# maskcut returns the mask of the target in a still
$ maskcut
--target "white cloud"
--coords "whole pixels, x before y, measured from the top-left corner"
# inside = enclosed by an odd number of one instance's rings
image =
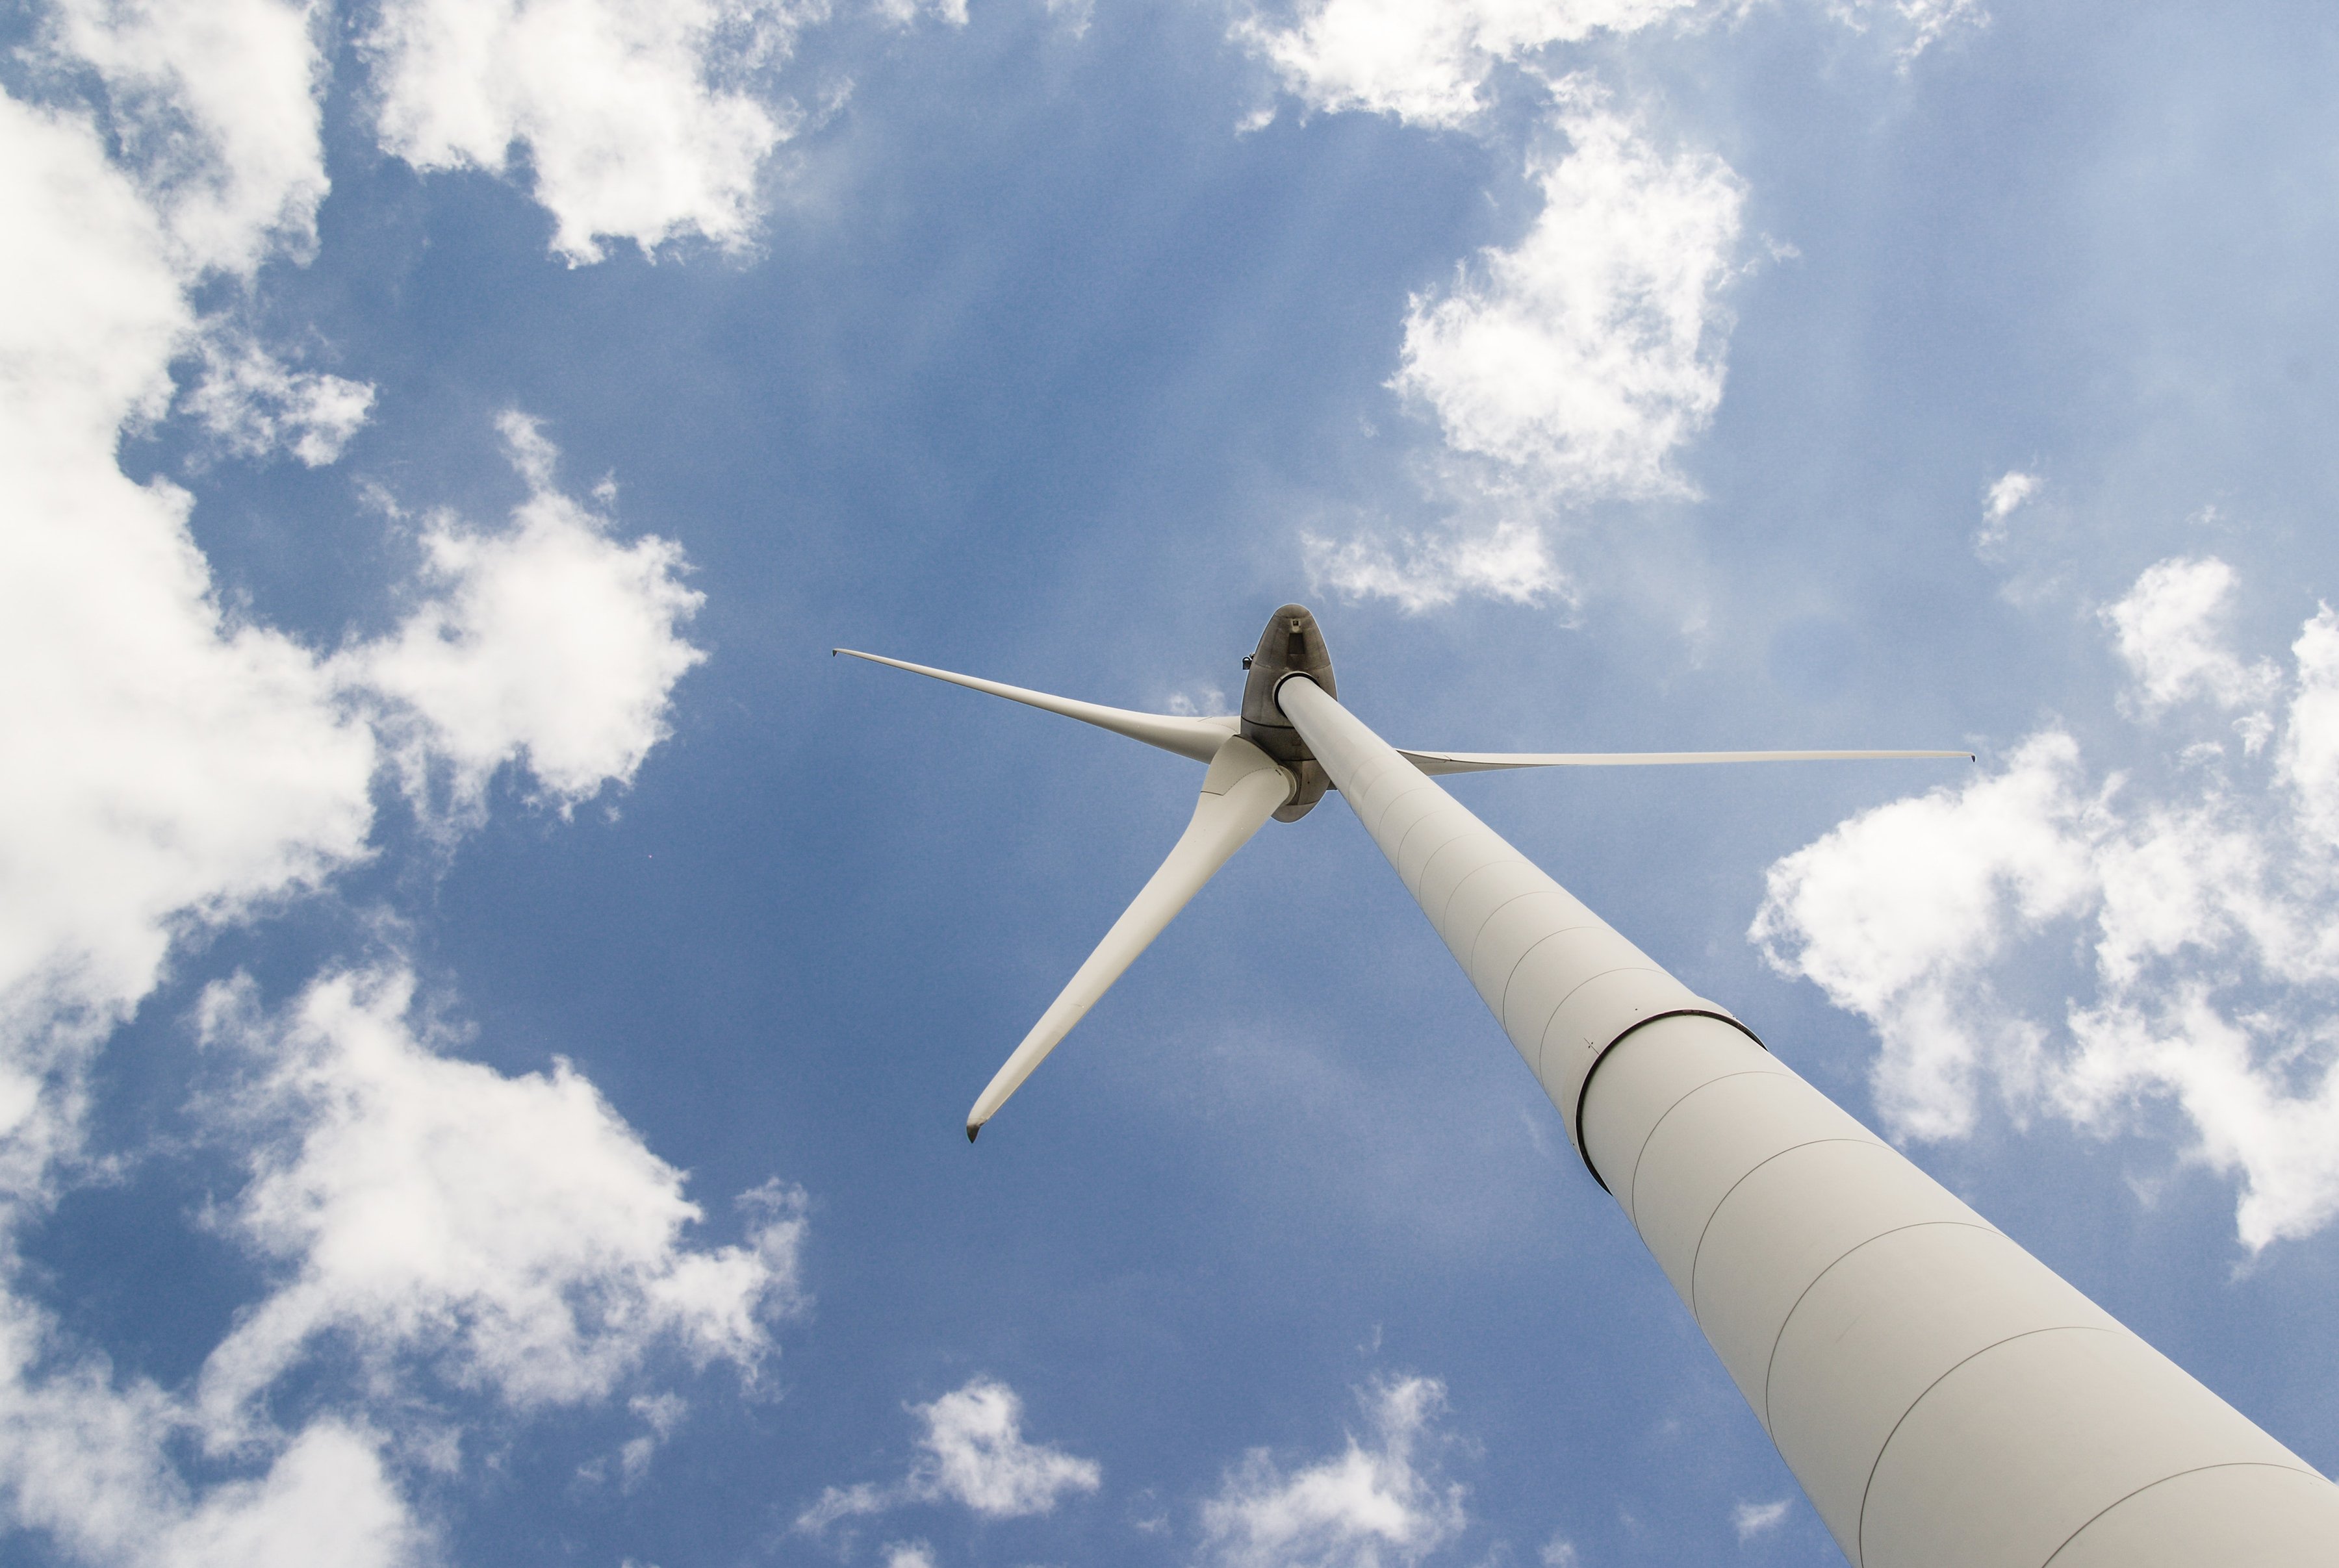
[[[311,654],[288,638],[225,614],[186,526],[192,498],[165,481],[133,485],[113,461],[119,429],[167,406],[169,361],[192,322],[164,226],[84,119],[0,103],[0,722],[18,756],[40,761],[0,774],[0,1185],[22,1196],[75,1143],[80,1066],[97,1040],[156,983],[174,937],[192,926],[241,919],[360,856],[370,827],[374,745]]]
[[[340,1568],[374,1568],[425,1560],[428,1537],[390,1484],[374,1444],[345,1425],[328,1420],[310,1427],[291,1444],[260,1479],[219,1486],[164,1536],[153,1559],[174,1568],[306,1568],[323,1563]]]
[[[1463,527],[1427,536],[1406,536],[1394,542],[1367,534],[1339,540],[1308,532],[1301,537],[1311,580],[1349,598],[1387,597],[1413,614],[1442,606],[1466,594],[1521,604],[1557,601],[1572,608],[1579,598],[1571,581],[1556,564],[1541,528],[1512,518],[1478,528]]]
[[[1220,1568],[1383,1568],[1384,1564],[1417,1563],[1461,1532],[1466,1521],[1462,1486],[1444,1483],[1434,1462],[1423,1458],[1421,1450],[1435,1444],[1446,1391],[1436,1380],[1416,1376],[1377,1385],[1359,1395],[1372,1430],[1369,1445],[1350,1435],[1343,1453],[1286,1474],[1264,1450],[1251,1452],[1203,1508],[1204,1556]]]
[[[1985,520],[1991,524],[2000,524],[2017,509],[2037,494],[2043,483],[2039,476],[2018,470],[2009,470],[1989,487],[1985,498]]]
[[[1279,26],[1254,15],[1237,24],[1234,35],[1271,63],[1288,91],[1318,112],[1361,111],[1390,114],[1411,123],[1454,128],[1470,122],[1486,106],[1485,84],[1499,65],[1535,55],[1553,45],[1579,42],[1597,33],[1631,33],[1696,6],[1698,0],[1462,0],[1449,5],[1423,0],[1301,0],[1291,25]]]
[[[1769,869],[1767,896],[1750,933],[1781,971],[1813,980],[1838,1003],[1870,1019],[1883,1040],[1874,1083],[1879,1109],[1896,1133],[1929,1139],[1965,1136],[1973,1127],[1975,1078],[1986,1046],[2016,1043],[1987,1026],[1987,972],[2018,936],[2085,908],[2098,883],[2092,853],[2103,807],[2082,789],[2077,746],[2068,735],[2050,730],[2026,740],[1999,773],[1862,813]]]
[[[1898,39],[1893,54],[1905,73],[1919,56],[1957,30],[1978,31],[1988,26],[1992,19],[1979,0],[1830,0],[1829,8],[1840,21],[1860,31],[1880,16],[1887,20],[1889,32]]]
[[[913,1541],[889,1543],[883,1550],[883,1568],[937,1568],[930,1543],[921,1539]]]
[[[787,58],[799,27],[825,15],[821,0],[387,0],[368,42],[380,90],[381,144],[419,169],[508,170],[514,148],[526,147],[536,198],[555,218],[554,250],[575,264],[600,260],[602,237],[630,239],[646,251],[689,233],[733,250],[749,243],[758,213],[756,184],[765,159],[791,131],[789,113],[765,105],[745,90],[748,81]]]
[[[1731,170],[1710,153],[1660,153],[1593,88],[1577,78],[1563,85],[1559,123],[1570,144],[1564,158],[1530,164],[1545,202],[1533,228],[1515,249],[1491,250],[1442,297],[1416,296],[1410,306],[1396,389],[1433,410],[1451,447],[1510,464],[1564,498],[1630,498],[1687,493],[1668,460],[1676,449],[1708,423],[1722,395],[1725,320],[1719,300],[1737,242],[1745,188]]]
[[[2270,659],[2245,666],[2226,645],[2221,627],[2236,581],[2231,567],[2219,559],[2169,559],[2147,568],[2125,597],[2100,613],[2114,633],[2116,648],[2138,682],[2138,697],[2147,714],[2201,697],[2230,709],[2266,701],[2281,679]]]
[[[679,629],[704,600],[679,581],[686,566],[679,547],[651,535],[624,544],[609,536],[607,522],[555,488],[553,449],[528,418],[510,412],[499,423],[529,492],[503,534],[477,534],[446,513],[432,516],[423,530],[427,582],[436,591],[390,636],[344,651],[332,664],[341,681],[385,705],[381,719],[412,795],[428,802],[434,775],[443,780],[454,822],[477,816],[489,779],[507,764],[524,764],[553,802],[565,810],[611,783],[626,784],[666,732],[665,716],[674,684],[706,656],[682,639]]]
[[[2237,1232],[2250,1248],[2314,1233],[2339,1214],[2339,1031],[2331,1023],[2339,984],[2339,620],[2326,606],[2301,631],[2286,690],[2281,741],[2270,756],[2226,754],[2217,735],[2184,746],[2157,792],[2117,774],[2091,785],[2073,739],[2053,728],[2030,737],[1997,773],[1861,814],[1770,868],[1767,897],[1750,933],[1781,971],[1806,977],[1875,1026],[1883,1046],[1873,1076],[1879,1109],[1896,1136],[1964,1137],[1989,1085],[2018,1119],[2042,1109],[2096,1133],[2159,1131],[2170,1109],[2181,1118],[2181,1158],[2238,1178]],[[2232,585],[2223,563],[2173,560],[2151,567],[2106,623],[2131,649],[2137,706],[2266,683],[2201,629]]]
[[[315,212],[328,188],[321,136],[324,65],[317,35],[330,23],[319,5],[279,0],[58,0],[52,14],[55,46],[94,67],[109,92],[113,121],[127,160],[154,204],[173,243],[173,260],[192,273],[213,268],[245,274],[277,248],[303,253],[314,244]]]
[[[1575,585],[1555,558],[1548,530],[1556,513],[1592,503],[1694,495],[1673,459],[1711,421],[1722,396],[1729,316],[1722,298],[1733,271],[1744,196],[1742,182],[1712,153],[1661,152],[1585,78],[1557,83],[1554,123],[1567,137],[1565,155],[1529,161],[1545,205],[1515,247],[1486,250],[1444,291],[1411,298],[1394,390],[1436,421],[1446,447],[1429,486],[1454,508],[1444,526],[1423,536],[1305,539],[1316,579],[1350,597],[1387,597],[1416,612],[1469,595],[1524,603],[1575,602]]]
[[[1564,1535],[1554,1535],[1540,1550],[1538,1556],[1543,1568],[1578,1568],[1581,1559],[1577,1547]]]
[[[72,1558],[133,1568],[302,1568],[314,1563],[383,1568],[428,1560],[429,1537],[391,1485],[372,1434],[340,1420],[321,1419],[290,1440],[261,1473],[197,1492],[180,1478],[169,1448],[188,1424],[184,1411],[149,1382],[117,1386],[103,1360],[62,1356],[54,1326],[14,1296],[0,1295],[0,1501],[13,1527],[44,1533]]]
[[[2004,544],[2008,537],[2008,522],[2011,516],[2033,498],[2044,486],[2040,476],[2019,470],[2009,470],[1989,486],[1984,494],[1983,523],[1976,539],[1977,547],[1985,553],[1993,552]]]
[[[455,1386],[480,1390],[519,1410],[607,1398],[659,1345],[676,1346],[696,1362],[728,1361],[751,1376],[770,1348],[769,1322],[796,1303],[796,1259],[804,1226],[800,1198],[774,1187],[747,1195],[751,1221],[745,1244],[697,1248],[685,1236],[702,1213],[683,1196],[684,1175],[654,1156],[587,1081],[561,1061],[548,1074],[509,1077],[438,1051],[410,1026],[411,974],[390,971],[321,978],[281,1016],[256,1012],[247,985],[213,986],[204,1003],[206,1037],[252,1054],[258,1075],[234,1105],[238,1127],[253,1140],[252,1179],[227,1218],[234,1231],[291,1271],[210,1356],[201,1377],[202,1405],[215,1436],[244,1435],[252,1401],[331,1335],[379,1370],[419,1362]]]
[[[263,261],[309,251],[325,182],[318,136],[322,11],[266,0],[64,0],[42,35],[49,81],[94,89],[102,116],[0,101],[0,723],[21,765],[0,774],[0,1516],[77,1558],[130,1564],[406,1563],[433,1555],[373,1428],[346,1408],[285,1430],[247,1425],[252,1445],[197,1477],[179,1466],[191,1435],[225,1430],[326,1335],[385,1367],[399,1357],[519,1405],[610,1393],[654,1344],[750,1368],[768,1349],[768,1314],[790,1298],[802,1206],[777,1188],[755,1193],[746,1247],[690,1247],[679,1182],[572,1071],[512,1080],[445,1058],[399,1029],[396,975],[323,981],[290,1021],[242,1021],[245,1040],[284,1048],[246,1104],[264,1169],[228,1218],[288,1270],[285,1286],[242,1321],[204,1375],[216,1425],[173,1393],[115,1372],[35,1303],[12,1258],[18,1233],[83,1166],[94,1053],[192,940],[315,891],[370,853],[371,789],[384,754],[367,714],[389,722],[410,767],[431,747],[459,781],[479,773],[499,732],[414,686],[397,646],[353,647],[332,660],[227,606],[188,527],[193,498],[166,480],[133,484],[115,461],[121,437],[170,413],[173,360],[196,350],[208,372],[182,406],[235,449],[330,461],[363,417],[370,388],[288,366],[239,328],[242,306],[199,325],[189,291],[251,286]],[[672,675],[698,656],[667,634],[697,600],[673,582],[680,557],[660,540],[619,546],[549,488],[549,449],[516,433],[536,482],[511,533],[481,538],[438,518],[429,537],[434,572],[412,620],[465,642],[466,672],[500,703],[500,748],[562,804],[632,773],[658,735]],[[413,1379],[349,1395],[354,1409],[411,1417]],[[567,588],[575,615],[617,616],[613,636],[587,643],[542,601]],[[503,1186],[449,1199],[447,1165],[467,1159]],[[681,1415],[655,1394],[637,1408],[656,1438]],[[558,580],[532,603],[508,578],[523,567]],[[406,1229],[436,1199],[448,1208],[429,1238]],[[544,691],[564,678],[582,688],[565,706]],[[528,626],[558,647],[515,646]]]
[[[815,1534],[842,1518],[881,1514],[906,1504],[953,1501],[989,1519],[1051,1514],[1067,1494],[1096,1491],[1102,1476],[1096,1463],[1023,1437],[1020,1397],[1002,1382],[979,1377],[928,1404],[910,1407],[924,1426],[917,1443],[922,1451],[906,1477],[891,1486],[864,1483],[846,1488],[830,1487],[796,1519],[796,1529]]]
[[[183,398],[183,404],[232,454],[255,459],[286,450],[309,468],[337,462],[349,439],[363,426],[372,408],[376,390],[371,385],[319,371],[294,370],[248,336],[215,326],[203,339],[202,376]]]
[[[1733,1508],[1732,1519],[1733,1527],[1740,1541],[1745,1543],[1776,1529],[1786,1518],[1791,1507],[1791,1499],[1783,1498],[1766,1504],[1740,1503]]]

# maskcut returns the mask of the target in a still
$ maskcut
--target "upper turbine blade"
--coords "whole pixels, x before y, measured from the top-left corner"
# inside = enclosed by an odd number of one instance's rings
[[[1222,737],[1189,824],[1170,854],[987,1086],[968,1114],[966,1129],[970,1141],[1028,1076],[1227,860],[1290,797],[1297,786],[1294,777],[1257,747],[1236,735]]]
[[[1540,754],[1520,753],[1460,753],[1399,750],[1425,774],[1436,775],[1483,771],[1548,766],[1594,766],[1829,760],[1948,758],[1975,759],[1970,752],[1938,750],[1832,750]]]
[[[910,671],[1074,718],[1203,763],[1211,763],[1228,738],[1238,732],[1240,721],[1234,716],[1203,717],[1149,714],[1081,701],[848,648],[834,648],[831,652]]]

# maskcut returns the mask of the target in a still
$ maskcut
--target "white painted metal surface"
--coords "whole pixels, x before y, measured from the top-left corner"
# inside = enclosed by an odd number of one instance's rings
[[[840,646],[831,652],[921,675],[1079,720],[1199,762],[1211,763],[1224,741],[1238,731],[1239,721],[1229,716],[1194,716],[1150,714],[1079,700]]]
[[[1222,734],[1188,826],[1161,865],[986,1087],[968,1114],[966,1129],[970,1140],[1121,974],[1237,850],[1249,840],[1297,788],[1295,777],[1245,739]]]
[[[1694,993],[1613,930],[1303,676],[1278,685],[1276,699],[1406,883],[1553,1100],[1588,1166],[1625,1210],[1851,1562],[1868,1568],[2330,1568],[2339,1563],[2339,1489],[2079,1293],[1772,1056],[1723,1009]]]
[[[1476,753],[1438,752],[1396,748],[1423,773],[1433,776],[1464,773],[1559,766],[1626,766],[1816,761],[1820,760],[1973,759],[1969,752],[1934,750],[1819,750],[1627,753]]]

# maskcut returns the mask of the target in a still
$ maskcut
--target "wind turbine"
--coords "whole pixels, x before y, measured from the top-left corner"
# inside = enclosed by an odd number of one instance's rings
[[[1847,1557],[1860,1568],[2325,1568],[2339,1564],[2339,1488],[2135,1335],[1785,1066],[1728,1010],[1693,992],[1445,793],[1436,774],[1526,767],[1965,756],[1961,750],[1514,754],[1395,749],[1341,705],[1321,630],[1305,607],[1287,604],[1271,616],[1252,656],[1239,715],[1199,718],[1117,709],[844,648],[842,652],[1073,717],[1209,764],[1192,818],[1169,856],[977,1099],[966,1119],[970,1140],[1194,894],[1270,818],[1294,822],[1336,788],[1356,812],[1546,1091],[1589,1172],[1616,1200],[1684,1301]]]

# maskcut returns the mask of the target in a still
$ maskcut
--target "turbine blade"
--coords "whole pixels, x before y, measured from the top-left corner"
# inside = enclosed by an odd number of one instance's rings
[[[1079,720],[1200,762],[1211,763],[1227,739],[1239,730],[1239,717],[1204,717],[1149,714],[1081,701],[852,649],[834,648],[831,655],[840,654],[925,676]]]
[[[970,1141],[1040,1063],[1223,864],[1294,794],[1296,779],[1257,747],[1237,736],[1221,740],[1189,823],[1170,854],[987,1086],[968,1114],[966,1129]]]
[[[1944,759],[1975,760],[1972,752],[1939,750],[1830,750],[1540,754],[1520,753],[1459,753],[1400,750],[1424,774],[1437,775],[1474,772],[1549,766],[1593,766],[1843,760]]]

